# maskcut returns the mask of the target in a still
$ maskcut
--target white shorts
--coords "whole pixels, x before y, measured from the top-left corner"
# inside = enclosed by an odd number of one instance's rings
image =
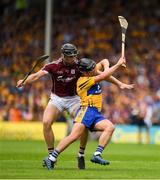
[[[57,107],[59,110],[61,112],[65,110],[66,110],[71,114],[73,115],[75,111],[77,111],[80,106],[80,100],[79,96],[74,96],[60,97],[52,93],[50,97],[49,103],[47,103]]]

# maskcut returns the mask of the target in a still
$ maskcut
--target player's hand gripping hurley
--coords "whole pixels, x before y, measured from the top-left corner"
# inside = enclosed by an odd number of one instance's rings
[[[46,55],[45,55],[38,57],[36,60],[36,62],[29,72],[26,74],[23,80],[18,86],[19,87],[21,87],[28,77],[33,71],[37,65],[38,65],[48,58],[50,56]]]
[[[118,16],[118,17],[120,24],[122,32],[122,45],[121,49],[122,47],[121,52],[121,56],[124,57],[125,55],[125,43],[126,31],[128,27],[128,23],[126,19],[122,16]],[[121,66],[126,67],[126,65],[124,64]]]

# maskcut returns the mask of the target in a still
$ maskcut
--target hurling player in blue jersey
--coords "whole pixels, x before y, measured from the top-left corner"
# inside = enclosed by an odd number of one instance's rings
[[[77,114],[74,120],[74,124],[72,130],[72,132],[60,142],[56,148],[55,148],[50,156],[45,159],[46,166],[50,170],[54,168],[54,164],[56,161],[59,154],[72,143],[80,137],[86,128],[90,130],[91,131],[95,130],[100,131],[102,132],[99,139],[99,143],[91,159],[92,162],[97,163],[103,165],[108,165],[109,161],[103,159],[101,155],[106,145],[108,144],[114,130],[115,129],[113,124],[101,114],[102,104],[102,95],[101,88],[99,84],[99,82],[103,80],[107,77],[109,76],[115,71],[123,64],[125,63],[125,58],[120,58],[116,65],[113,66],[107,70],[104,71],[100,73],[96,76],[94,76],[96,69],[96,64],[93,60],[86,58],[84,58],[79,61],[78,65],[79,69],[83,74],[83,76],[78,79],[77,84],[77,94],[79,95],[81,102],[81,106],[77,113]]]

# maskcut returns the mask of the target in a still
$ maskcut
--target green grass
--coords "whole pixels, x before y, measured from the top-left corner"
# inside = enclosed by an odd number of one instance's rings
[[[101,166],[90,162],[90,158],[95,149],[98,143],[93,141],[88,142],[86,153],[86,170],[78,170],[76,162],[76,155],[78,150],[79,144],[78,142],[73,144],[65,151],[59,156],[58,163],[53,171],[49,171],[42,167],[42,159],[47,155],[46,148],[44,142],[40,141],[6,141],[2,140],[0,143],[0,178],[3,179],[65,179],[114,179],[112,178],[120,179],[133,179],[160,178],[160,146],[152,145],[144,145],[122,144],[110,144],[105,150],[102,156],[112,163],[108,166]]]

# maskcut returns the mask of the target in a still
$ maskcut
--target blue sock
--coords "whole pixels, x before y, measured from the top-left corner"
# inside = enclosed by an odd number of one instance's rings
[[[95,155],[101,155],[104,149],[104,147],[100,145],[99,144],[94,154]]]
[[[56,161],[59,154],[59,153],[55,148],[51,154],[50,154],[49,158],[50,160],[55,162]]]

